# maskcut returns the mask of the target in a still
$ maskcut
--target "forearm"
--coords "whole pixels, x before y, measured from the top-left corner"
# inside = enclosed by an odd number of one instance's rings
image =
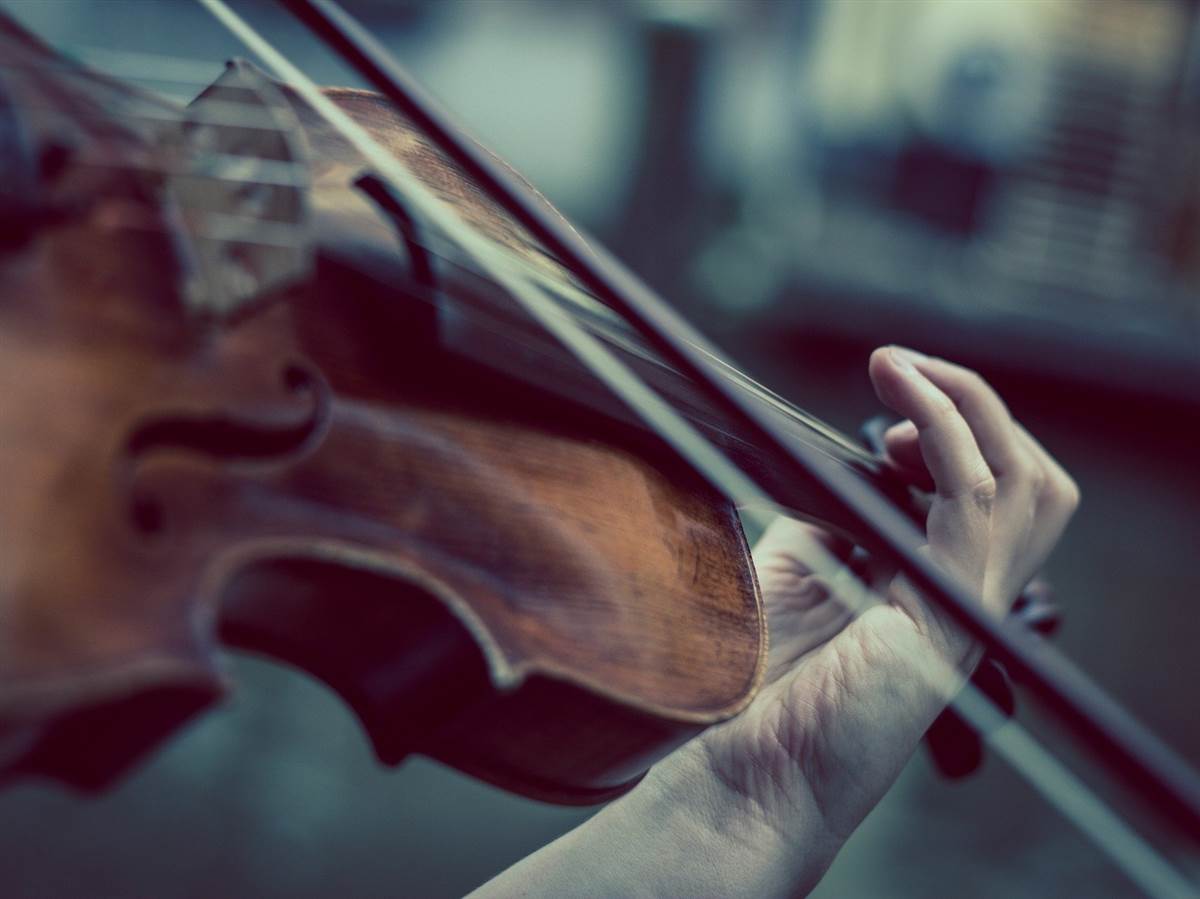
[[[675,896],[784,897],[804,894],[821,876],[838,848],[814,821],[812,829],[796,828],[786,836],[746,808],[745,799],[720,782],[700,753],[688,746],[657,765],[637,788],[574,830],[511,867],[472,894],[479,899],[514,896]]]
[[[765,688],[753,708],[687,744],[655,766],[637,788],[570,833],[509,869],[481,889],[477,896],[672,896],[787,897],[805,895],[820,879],[851,832],[888,789],[942,705],[930,675],[918,648],[901,651],[905,629],[872,652],[869,640],[855,638],[848,642],[858,651],[813,657],[797,672]],[[863,692],[839,699],[838,683],[853,681]]]

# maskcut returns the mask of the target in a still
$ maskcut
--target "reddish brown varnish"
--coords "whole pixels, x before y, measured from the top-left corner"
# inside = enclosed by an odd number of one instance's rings
[[[404,248],[391,223],[352,184],[362,164],[302,107],[300,148],[316,177],[300,221],[311,240],[310,277],[224,317],[191,312],[182,294],[187,266],[177,218],[160,203],[163,171],[180,160],[176,109],[68,66],[8,24],[0,36],[13,106],[26,109],[35,143],[62,138],[77,154],[42,189],[64,216],[0,262],[0,773],[49,775],[82,787],[102,787],[225,691],[219,643],[280,658],[328,682],[355,708],[385,762],[422,752],[509,789],[561,801],[590,801],[618,792],[672,746],[746,705],[762,677],[766,645],[764,620],[746,544],[734,511],[676,463],[622,429],[441,354],[430,346],[427,315],[404,303]],[[332,95],[479,226],[541,266],[555,265],[377,97],[343,90]],[[84,164],[93,151],[124,166]]]

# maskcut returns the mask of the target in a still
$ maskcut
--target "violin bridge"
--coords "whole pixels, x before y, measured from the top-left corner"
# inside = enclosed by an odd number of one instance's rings
[[[223,74],[187,107],[181,133],[184,164],[168,178],[167,195],[182,226],[179,252],[185,266],[181,293],[190,312],[207,318],[230,319],[308,278],[314,268],[308,196],[311,175],[298,121],[282,92],[263,72],[244,60],[229,61]]]

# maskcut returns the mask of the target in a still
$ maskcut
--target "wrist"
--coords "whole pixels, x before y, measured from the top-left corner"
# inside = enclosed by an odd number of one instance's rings
[[[697,883],[688,894],[766,897],[802,896],[815,886],[845,841],[829,829],[807,785],[774,783],[766,790],[751,792],[727,772],[705,734],[693,740],[654,767],[630,798],[638,803],[634,813],[658,816],[658,820],[671,820],[676,833],[686,841],[688,856],[707,859],[709,884]]]
[[[480,888],[472,897],[545,896],[563,897],[609,895],[630,897],[687,896],[763,897],[800,895],[806,888],[797,885],[789,859],[806,851],[802,843],[785,843],[782,836],[741,811],[697,754],[684,747],[652,769],[638,786],[575,829],[520,862]]]

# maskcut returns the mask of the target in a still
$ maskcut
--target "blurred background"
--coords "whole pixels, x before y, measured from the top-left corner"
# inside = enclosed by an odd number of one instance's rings
[[[1067,619],[1058,641],[1092,675],[1194,763],[1200,763],[1200,614],[1200,452],[1200,9],[1182,0],[1079,2],[1075,0],[813,0],[442,0],[438,2],[346,2],[477,135],[665,294],[757,377],[823,418],[850,430],[877,409],[864,368],[871,347],[897,341],[978,368],[1082,485],[1084,505],[1048,569]],[[87,801],[46,785],[25,785],[0,794],[0,892],[9,897],[448,896],[462,893],[593,813],[518,800],[418,758],[395,771],[379,768],[349,711],[314,681],[257,660],[230,657],[237,697],[196,723],[109,795]],[[817,896],[1136,896],[1132,886],[997,759],[966,783],[944,783],[919,756],[834,865]],[[243,50],[191,2],[4,0],[1,8],[55,44],[121,77],[186,100]],[[266,0],[235,4],[323,83],[357,83],[324,50]]]

